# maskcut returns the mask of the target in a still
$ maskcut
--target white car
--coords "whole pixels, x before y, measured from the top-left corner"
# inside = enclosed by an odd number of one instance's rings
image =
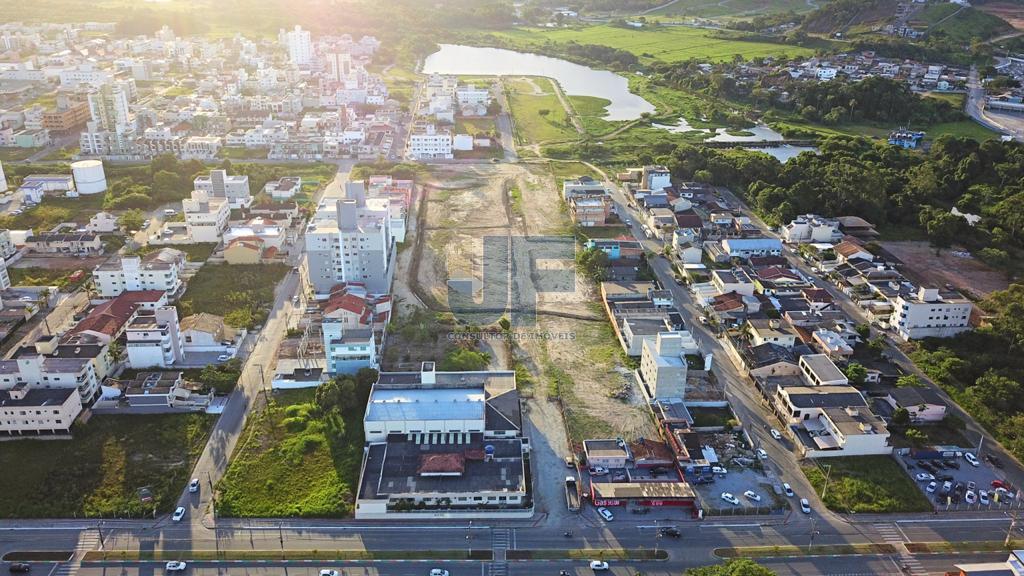
[[[449,576],[449,572],[447,570],[443,569],[435,568],[436,569],[431,569],[430,574],[430,576]]]
[[[319,571],[319,576],[339,576],[339,572],[337,570],[327,569],[323,569]]]
[[[915,477],[917,481],[921,482],[928,481],[932,481],[936,479],[932,474],[924,472],[920,472],[922,473],[917,473]]]
[[[771,436],[775,439],[777,440],[781,440],[782,436],[780,432],[776,429],[772,428],[770,431]]]
[[[791,487],[788,483],[784,483],[783,488],[784,492],[787,497],[793,497],[795,494]]]
[[[608,509],[600,506],[597,510],[598,512],[605,520],[610,522],[614,520],[614,516]]]
[[[222,354],[218,356],[217,361],[222,362],[226,361],[230,359],[230,356],[226,354]]]
[[[609,566],[607,562],[603,561],[596,560],[592,560],[589,564],[590,568],[595,571],[605,571],[609,569]]]
[[[974,467],[979,467],[980,463],[978,459],[974,454],[970,453],[964,453],[964,457],[967,462]]]
[[[190,482],[188,486],[188,491],[191,493],[195,493],[199,491],[200,482],[198,478],[193,478]]]
[[[985,490],[980,490],[978,493],[978,500],[981,505],[990,505],[989,493]]]
[[[732,494],[724,491],[721,495],[721,499],[734,505],[739,505],[740,501]]]
[[[713,466],[711,470],[713,474],[717,474],[726,475],[727,473],[727,469],[723,467],[717,466]]]
[[[757,502],[761,502],[761,496],[751,490],[747,490],[742,494],[748,499]]]
[[[929,493],[934,493],[937,488],[937,483],[934,481],[932,481],[927,485],[926,490]]]
[[[180,561],[171,561],[166,563],[165,568],[166,572],[175,572],[182,571],[186,570],[187,566],[186,562]]]
[[[977,502],[977,494],[972,490],[967,490],[964,495],[964,499],[967,504],[973,504]]]
[[[767,460],[768,457],[767,452],[763,449],[759,448],[756,450],[757,456],[760,460]]]
[[[805,498],[800,500],[800,505],[802,512],[806,514],[810,514],[811,510],[809,503],[809,501]]]
[[[172,516],[172,521],[177,522],[181,521],[185,515],[186,511],[184,507],[177,507]]]
[[[589,473],[593,476],[601,476],[609,474],[609,469],[599,466],[594,466],[589,468]]]

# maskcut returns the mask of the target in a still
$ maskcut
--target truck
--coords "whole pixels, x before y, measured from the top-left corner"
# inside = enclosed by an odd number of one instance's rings
[[[565,492],[568,510],[574,512],[580,510],[580,502],[579,491],[576,478],[573,476],[567,476],[565,480]]]

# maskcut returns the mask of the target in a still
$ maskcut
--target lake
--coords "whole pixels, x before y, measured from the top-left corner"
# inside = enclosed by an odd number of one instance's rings
[[[644,113],[654,113],[655,107],[641,97],[630,92],[627,79],[610,71],[596,70],[564,60],[535,54],[502,49],[442,44],[440,50],[427,57],[422,70],[427,74],[509,76],[540,76],[555,79],[566,94],[602,98],[610,101],[603,119],[613,121],[625,121],[637,119]]]
[[[681,118],[674,124],[652,124],[653,127],[675,133],[698,132],[714,135],[704,139],[710,142],[780,142],[786,139],[783,135],[766,125],[760,125],[742,130],[751,134],[750,135],[738,136],[728,134],[727,129],[723,127],[712,129],[693,127],[685,118]],[[762,152],[772,156],[784,163],[805,151],[817,153],[817,148],[785,144],[768,148],[754,147],[744,149]]]

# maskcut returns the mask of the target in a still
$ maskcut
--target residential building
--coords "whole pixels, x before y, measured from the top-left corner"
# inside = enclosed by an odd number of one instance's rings
[[[210,197],[227,199],[231,209],[237,209],[248,208],[251,204],[253,199],[250,191],[248,175],[228,175],[225,170],[211,170],[209,175],[195,177],[193,184],[195,190],[201,190],[209,192]]]
[[[11,231],[6,229],[0,229],[0,258],[5,260],[17,253],[17,249],[12,239]]]
[[[726,238],[721,241],[721,250],[731,258],[737,258],[745,260],[755,256],[781,255],[782,249],[782,244],[781,240],[773,238]]]
[[[649,397],[658,400],[683,399],[685,395],[687,372],[687,364],[683,348],[683,334],[676,332],[662,332],[657,334],[653,342],[649,340],[643,341],[640,366],[640,374],[642,383],[647,389]]]
[[[912,423],[932,423],[941,422],[947,414],[947,405],[942,399],[938,392],[929,387],[920,387],[911,386],[907,387],[892,388],[883,399],[895,410],[901,408],[908,410]]]
[[[8,389],[0,390],[0,435],[10,437],[33,436],[65,436],[70,434],[70,428],[82,410],[81,396],[72,388],[49,388],[34,387],[24,382]]]
[[[408,136],[407,157],[413,160],[453,159],[453,138],[450,130],[446,128],[439,128],[433,124],[418,123],[413,126]]]
[[[134,256],[119,257],[98,266],[94,271],[93,277],[97,293],[101,298],[113,298],[127,291],[154,290],[164,291],[171,299],[183,289],[183,283],[180,276],[184,271],[186,259],[185,253],[179,250],[170,248],[163,248],[142,257]]]
[[[99,235],[88,233],[69,233],[45,232],[30,236],[26,241],[26,246],[33,252],[48,254],[62,254],[93,255],[103,253],[103,244]]]
[[[300,177],[284,177],[276,181],[272,181],[267,183],[264,188],[264,192],[270,195],[273,199],[278,201],[292,198],[296,194],[301,191],[302,181]]]
[[[371,293],[389,293],[391,274],[390,269],[393,245],[389,230],[390,214],[386,209],[379,209],[358,198],[340,200],[335,204],[323,203],[306,229],[305,244],[307,282],[317,294],[327,294],[340,283],[363,283]]]
[[[296,25],[293,30],[287,32],[283,32],[288,53],[289,62],[297,66],[305,66],[310,64],[313,58],[313,47],[310,32],[302,29],[300,25]]]
[[[243,224],[230,226],[223,234],[223,239],[226,244],[238,239],[257,239],[261,241],[265,248],[279,250],[283,247],[286,239],[286,230],[274,221],[260,217],[256,217]]]
[[[324,319],[321,326],[323,338],[323,347],[327,364],[327,371],[331,374],[349,374],[354,373],[363,368],[377,368],[378,362],[376,339],[373,330],[360,328],[352,329],[345,329],[342,321],[333,319]]]
[[[568,203],[573,197],[580,196],[602,196],[608,194],[608,190],[604,183],[598,181],[588,176],[583,176],[578,178],[569,180],[564,180],[562,188],[563,199]]]
[[[89,232],[96,234],[108,234],[116,232],[119,229],[117,217],[108,212],[101,211],[92,216],[85,228]]]
[[[186,357],[200,353],[208,353],[225,354],[232,356],[236,355],[239,338],[244,335],[244,331],[239,331],[225,323],[223,317],[203,312],[185,317],[180,322],[180,338],[182,350]]]
[[[853,347],[839,334],[827,329],[819,328],[812,333],[812,339],[815,346],[831,359],[844,361],[850,358],[853,354]]]
[[[759,319],[749,319],[747,325],[747,332],[750,334],[752,346],[758,346],[767,343],[773,343],[788,349],[792,349],[796,342],[796,333],[784,324],[783,320],[758,318]]]
[[[607,196],[575,196],[570,202],[570,213],[573,220],[578,226],[586,227],[601,226],[606,225],[608,217],[610,213],[610,203]]]
[[[168,368],[184,360],[177,311],[174,306],[163,306],[153,310],[142,310],[135,315],[126,327],[126,347],[129,366],[134,369],[159,367]]]
[[[602,467],[609,470],[616,469],[624,469],[632,466],[634,459],[627,443],[622,439],[584,439],[583,444],[583,449],[587,465],[593,467]]]
[[[711,281],[714,287],[718,290],[719,294],[727,294],[733,292],[747,296],[753,296],[755,289],[755,282],[743,268],[734,268],[730,270],[713,270],[711,274]]]
[[[796,218],[782,228],[782,238],[784,242],[792,244],[799,243],[834,243],[842,239],[842,234],[837,220],[824,218],[813,214],[807,214]]]
[[[381,373],[371,392],[364,418],[364,435],[367,442],[354,514],[359,519],[457,517],[480,518],[527,518],[534,513],[527,500],[529,489],[524,455],[528,448],[522,436],[521,408],[513,371],[477,372],[436,372],[432,362],[426,362],[420,372]]]
[[[643,167],[641,178],[641,188],[655,193],[672,186],[671,179],[671,173],[665,166],[655,165]]]
[[[250,265],[262,263],[266,249],[266,245],[264,241],[257,237],[248,237],[246,238],[237,238],[229,241],[225,239],[226,245],[223,251],[223,257],[226,263],[233,265]]]
[[[970,318],[973,307],[971,302],[956,292],[941,293],[939,289],[921,287],[915,295],[900,294],[895,300],[895,309],[889,323],[900,338],[907,341],[929,337],[950,337],[971,329]]]
[[[747,346],[740,349],[741,355],[751,377],[758,379],[787,376],[798,376],[800,372],[795,354],[792,349],[770,342],[755,346]]]
[[[823,354],[805,354],[799,358],[798,364],[802,375],[809,385],[814,386],[845,386],[850,383],[844,373],[837,367],[827,355]]]
[[[184,381],[182,372],[142,372],[126,384],[123,390],[123,396],[132,407],[192,409],[197,411],[205,409],[213,399],[214,391],[210,390],[204,394],[200,392],[204,386],[200,383],[195,383]]]
[[[229,200],[225,198],[212,197],[210,191],[202,190],[193,190],[190,198],[182,201],[188,235],[192,242],[199,243],[219,243],[223,231],[227,225],[231,210]]]
[[[157,290],[125,292],[109,301],[105,302],[94,307],[85,318],[78,322],[70,333],[91,335],[104,344],[108,344],[112,341],[118,339],[124,332],[127,325],[139,310],[154,310],[167,305],[167,294],[163,291]]]

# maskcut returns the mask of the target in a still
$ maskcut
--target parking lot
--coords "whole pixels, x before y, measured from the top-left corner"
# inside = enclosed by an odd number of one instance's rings
[[[1006,482],[1004,474],[990,463],[981,459],[977,467],[973,466],[963,457],[954,457],[942,459],[916,460],[907,455],[901,457],[901,461],[917,485],[939,511],[1002,509],[1021,506],[1021,499],[1015,499],[1007,496],[1017,491],[1017,487],[1006,484],[1006,491],[994,490],[993,481]],[[930,474],[935,477],[933,491],[928,491],[931,480],[918,478],[918,474]],[[982,502],[981,491],[985,491],[988,498],[988,504]],[[948,494],[944,489],[945,482],[949,482]]]

